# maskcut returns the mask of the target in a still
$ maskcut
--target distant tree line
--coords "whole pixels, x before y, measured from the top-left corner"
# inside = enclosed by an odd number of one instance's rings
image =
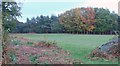
[[[57,16],[54,15],[50,16],[45,16],[41,15],[36,17],[30,18],[32,19],[27,18],[26,23],[20,22],[17,21],[16,23],[16,27],[10,32],[13,33],[69,33],[78,34],[76,33],[83,34],[114,34],[116,30],[117,32],[118,30],[118,23],[117,18],[118,20],[118,15],[114,12],[110,12],[109,9],[99,8],[93,8],[90,7],[86,8],[77,8],[69,10],[64,13],[60,14]]]
[[[17,22],[16,24],[16,28],[11,32],[18,33],[58,33],[56,32],[62,33],[64,31],[64,27],[59,23],[58,18],[57,16],[53,16],[49,17],[50,16],[46,16],[40,15],[42,16],[38,16],[35,18],[36,17],[30,18],[32,19],[27,18],[27,22],[25,23],[21,22]]]

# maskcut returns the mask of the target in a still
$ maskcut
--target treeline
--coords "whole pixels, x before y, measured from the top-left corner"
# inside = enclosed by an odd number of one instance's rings
[[[37,16],[36,18],[34,17],[30,19],[27,18],[27,22],[26,23],[18,22],[16,24],[16,28],[11,32],[18,33],[55,33],[60,32],[61,34],[64,30],[64,27],[59,23],[58,18],[57,16],[53,16],[49,17],[50,16],[46,16],[40,15],[42,16]]]
[[[28,17],[26,23],[18,22],[16,23],[16,27],[10,32],[15,33],[72,33],[77,34],[75,33],[84,34],[114,34],[117,30],[118,32],[118,21],[117,23],[118,15],[116,13],[112,12],[109,11],[109,9],[99,8],[76,8],[65,12],[65,13],[60,14],[57,16],[54,15],[50,16],[45,16],[41,15],[36,17],[31,18],[30,20]]]

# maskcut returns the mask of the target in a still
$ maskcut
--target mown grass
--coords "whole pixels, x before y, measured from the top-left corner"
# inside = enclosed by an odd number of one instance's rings
[[[32,40],[37,41],[43,41],[41,40],[50,41],[57,42],[57,44],[58,46],[64,48],[62,49],[67,50],[71,53],[71,57],[76,59],[80,59],[82,61],[86,64],[115,64],[118,62],[106,61],[102,60],[92,61],[87,58],[88,54],[97,47],[107,42],[115,36],[111,35],[86,35],[70,34],[19,34],[19,35]]]

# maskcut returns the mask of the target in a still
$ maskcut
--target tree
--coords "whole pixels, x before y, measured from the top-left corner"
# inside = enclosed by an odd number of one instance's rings
[[[112,31],[117,30],[117,22],[116,24],[117,20],[117,16],[118,18],[117,14],[113,13],[109,13],[111,12],[107,9],[99,8],[100,9],[96,8],[95,7],[96,16],[95,17],[96,21],[95,26],[96,27],[94,31],[98,33],[110,32],[114,32]]]
[[[17,17],[21,16],[20,7],[16,2],[2,2],[2,10],[3,24],[3,29],[9,31],[7,30],[12,30],[15,26],[15,22],[17,21]]]
[[[26,25],[26,24],[22,22],[16,22],[16,24],[15,28],[10,32],[15,33],[27,33],[23,31],[25,30],[24,29],[28,28],[24,26]]]
[[[57,16],[53,15],[52,15],[50,19],[51,21],[51,32],[54,33],[61,33],[65,31],[64,28],[60,23]]]
[[[117,20],[118,23],[118,27],[117,25],[118,29],[117,27],[119,34],[120,34],[120,27],[119,29],[120,23],[120,16],[118,16],[118,22]],[[120,39],[120,35],[119,36]],[[120,41],[120,40],[119,39],[119,41]]]
[[[1,59],[2,55],[2,38],[3,40],[2,31],[2,5],[0,0],[0,50],[1,48],[0,53],[0,63],[3,63],[2,62],[2,57]],[[2,64],[0,64],[0,65],[1,65]]]
[[[2,50],[3,54],[2,55],[4,56],[1,56],[5,59],[3,59],[3,65],[5,63],[6,65],[6,60],[5,62],[6,55],[5,57],[6,53],[5,55],[6,52],[5,49],[7,46],[8,43],[9,45],[8,40],[8,32],[10,32],[15,26],[16,20],[17,22],[17,17],[21,16],[20,9],[20,8],[16,2],[2,2],[2,22],[3,22],[2,26],[3,30],[3,35],[2,46],[3,52]]]
[[[36,17],[32,17],[31,19],[27,18],[27,22],[25,23],[17,23],[16,30],[14,31],[13,29],[13,32],[30,33],[28,32],[43,33],[69,33],[67,32],[72,33],[92,33],[90,34],[94,33],[98,34],[103,33],[110,34],[111,32],[111,34],[115,31],[119,31],[117,30],[118,28],[118,22],[117,24],[118,15],[113,12],[111,13],[108,9],[98,8],[93,8],[87,7],[89,8],[79,8],[71,9],[71,10],[64,12],[66,13],[61,14],[58,16],[53,15],[51,16],[45,16],[41,15]],[[20,30],[17,30],[18,29]]]
[[[63,14],[60,15],[59,20],[62,25],[64,25],[65,28],[67,28],[67,30],[72,31],[78,32],[82,31],[86,31],[84,30],[89,31],[90,31],[94,29],[94,25],[93,25],[95,21],[95,13],[93,8],[74,8],[76,9],[72,9],[68,11],[67,11]]]
[[[77,30],[82,27],[78,27],[79,24],[81,24],[81,19],[79,17],[77,18],[75,17],[79,16],[80,16],[80,12],[79,13],[77,12],[79,14],[76,14],[76,11],[80,11],[81,10],[79,9],[73,9],[69,11],[67,11],[59,16],[59,20],[60,24],[64,26],[67,30],[67,32],[75,32],[74,28],[75,29]]]
[[[89,8],[81,8],[82,12],[81,14],[82,16],[81,17],[82,21],[85,25],[86,27],[85,26],[86,29],[84,30],[91,31],[96,27],[94,26],[95,20],[95,13],[94,8],[87,7]]]

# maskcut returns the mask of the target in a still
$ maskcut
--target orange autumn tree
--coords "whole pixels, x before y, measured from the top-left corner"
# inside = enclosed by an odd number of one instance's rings
[[[95,19],[95,12],[93,8],[87,7],[89,8],[84,8],[80,9],[83,10],[81,12],[81,16],[82,22],[86,25],[86,29],[84,30],[91,31],[96,27],[94,27]]]
[[[74,8],[76,9],[72,9],[68,11],[67,11],[59,16],[59,20],[62,25],[70,32],[74,32],[87,31],[92,31],[95,27],[94,28],[95,17],[95,13],[93,8]]]

